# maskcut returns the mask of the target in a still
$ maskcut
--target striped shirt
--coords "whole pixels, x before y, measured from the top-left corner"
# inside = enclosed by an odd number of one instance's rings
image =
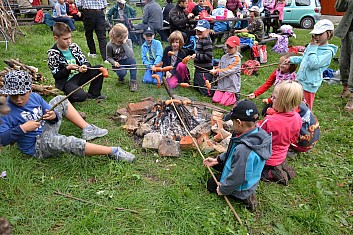
[[[105,0],[76,0],[76,4],[78,8],[82,8],[83,10],[87,9],[98,10],[105,9],[107,6],[107,1]]]
[[[213,68],[212,59],[212,52],[213,50],[212,41],[209,36],[205,38],[197,40],[196,47],[196,56],[194,62],[195,65],[206,69],[211,69]]]

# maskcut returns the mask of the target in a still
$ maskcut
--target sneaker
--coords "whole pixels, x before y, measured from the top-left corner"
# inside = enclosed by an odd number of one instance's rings
[[[124,78],[118,78],[118,83],[120,84],[124,84],[125,82]]]
[[[91,140],[96,138],[106,136],[104,135],[108,134],[108,130],[106,129],[102,129],[92,124],[88,124],[90,125],[86,127],[83,130],[82,135],[82,139],[87,140]]]
[[[94,54],[88,53],[88,57],[95,58],[97,58],[97,54]]]
[[[138,89],[138,85],[137,81],[130,81],[130,91],[133,92],[137,91]]]
[[[128,152],[119,147],[113,147],[112,150],[112,154],[110,156],[116,160],[120,162],[121,161],[125,161],[129,163],[132,163],[134,161],[135,157],[136,156]]]
[[[256,211],[257,205],[258,207],[258,203],[257,201],[255,191],[250,197],[244,200],[244,204],[245,204],[247,209],[251,212],[252,212]]]
[[[93,99],[102,100],[107,99],[107,96],[104,95],[94,96],[89,93],[87,93],[87,99]]]

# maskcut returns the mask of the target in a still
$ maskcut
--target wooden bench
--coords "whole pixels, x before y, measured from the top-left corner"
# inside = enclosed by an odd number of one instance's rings
[[[10,10],[11,8],[12,12],[16,18],[19,25],[30,24],[34,24],[34,20],[36,13],[39,9],[42,9],[44,11],[48,11],[52,10],[53,7],[50,5],[42,5],[27,7],[22,6],[17,3],[17,1],[13,1],[10,5]]]

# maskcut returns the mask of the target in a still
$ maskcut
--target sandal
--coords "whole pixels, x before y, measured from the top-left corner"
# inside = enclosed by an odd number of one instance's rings
[[[350,97],[351,92],[349,91],[348,87],[344,86],[340,96],[342,99]]]
[[[349,112],[353,110],[353,96],[350,96],[350,97],[347,103],[344,108],[345,111]]]

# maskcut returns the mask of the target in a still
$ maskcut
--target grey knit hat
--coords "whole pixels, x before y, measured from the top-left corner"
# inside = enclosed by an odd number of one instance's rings
[[[4,81],[4,85],[0,90],[0,94],[5,95],[22,95],[27,93],[31,91],[32,87],[32,77],[28,72],[21,70],[12,70],[5,75],[3,79]]]

